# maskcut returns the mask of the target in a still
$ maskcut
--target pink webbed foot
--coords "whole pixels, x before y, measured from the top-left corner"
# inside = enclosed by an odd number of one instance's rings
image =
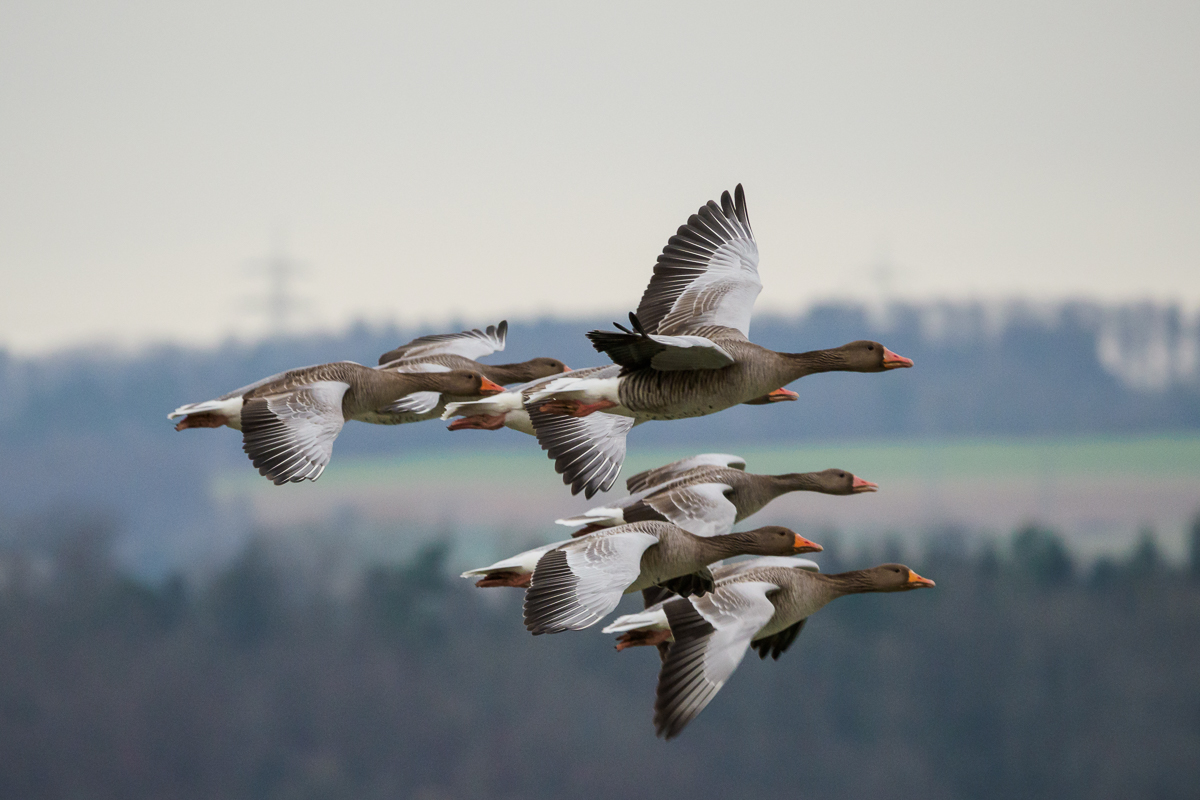
[[[527,588],[531,585],[532,573],[521,573],[514,571],[505,571],[490,574],[476,582],[475,586],[480,588],[503,587]]]
[[[476,415],[459,418],[451,423],[447,429],[452,431],[470,429],[489,430],[496,430],[504,426],[506,414],[500,414],[498,415]]]
[[[562,414],[581,418],[602,410],[617,407],[617,403],[607,400],[602,400],[596,403],[588,404],[580,400],[566,399],[550,400],[540,407],[540,412]]]
[[[217,428],[228,424],[228,417],[222,415],[206,413],[187,415],[176,424],[175,431],[181,431],[190,428]]]
[[[667,643],[671,638],[671,630],[636,630],[626,632],[617,637],[616,650],[620,651],[629,647],[657,645]]]

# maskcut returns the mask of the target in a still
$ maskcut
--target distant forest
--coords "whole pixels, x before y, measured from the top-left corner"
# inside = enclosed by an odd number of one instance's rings
[[[198,584],[176,577],[152,584],[132,580],[110,564],[111,531],[92,517],[45,520],[50,549],[36,553],[5,544],[0,559],[0,796],[17,798],[504,798],[677,797],[1170,798],[1193,798],[1200,778],[1200,518],[1192,530],[1190,559],[1183,569],[1165,564],[1148,535],[1128,555],[1082,568],[1054,532],[1027,527],[999,546],[970,554],[953,535],[934,535],[910,565],[939,584],[925,593],[844,597],[814,616],[793,648],[776,663],[748,656],[727,687],[677,741],[654,739],[650,712],[659,658],[651,648],[618,653],[598,630],[534,638],[521,628],[519,590],[478,590],[444,570],[448,542],[429,546],[410,563],[370,567],[349,586],[332,584],[319,569],[296,569],[295,554],[260,538],[212,578]],[[827,573],[893,558],[886,550],[848,553],[833,547],[820,558]]]

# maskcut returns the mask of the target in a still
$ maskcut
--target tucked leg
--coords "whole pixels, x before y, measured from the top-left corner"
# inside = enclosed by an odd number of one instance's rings
[[[617,637],[616,649],[620,651],[629,647],[657,645],[668,642],[671,638],[671,631],[667,629],[657,629],[653,630],[635,630],[626,632]]]
[[[506,414],[500,414],[498,415],[474,415],[457,419],[448,426],[448,430],[452,431],[470,429],[491,430],[495,430],[504,426]]]
[[[601,400],[595,403],[586,403],[580,400],[568,399],[556,399],[543,404],[539,409],[544,413],[554,413],[563,414],[575,417],[585,417],[598,411],[616,407],[618,404],[609,400]]]
[[[479,588],[502,587],[529,588],[532,578],[532,573],[520,573],[515,571],[493,572],[474,584]]]
[[[175,430],[180,431],[190,428],[217,428],[228,424],[228,417],[223,415],[208,413],[188,414],[176,424]]]

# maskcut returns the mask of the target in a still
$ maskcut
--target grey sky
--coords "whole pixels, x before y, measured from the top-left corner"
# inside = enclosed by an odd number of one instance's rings
[[[245,266],[271,249],[275,232],[285,230],[290,252],[311,266],[298,288],[313,301],[310,325],[329,328],[353,318],[485,322],[535,313],[622,312],[634,307],[664,240],[700,203],[743,181],[762,255],[760,308],[795,309],[822,297],[868,295],[876,289],[868,265],[885,257],[893,263],[895,292],[904,297],[1151,297],[1200,304],[1200,9],[1196,2],[810,3],[390,3],[59,3],[6,1],[0,10],[0,345],[25,352],[88,341],[132,343],[167,338],[201,342],[253,327],[244,304],[261,286]]]

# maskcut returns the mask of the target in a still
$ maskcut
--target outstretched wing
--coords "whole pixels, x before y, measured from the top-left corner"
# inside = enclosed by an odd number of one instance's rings
[[[674,737],[705,708],[739,665],[753,637],[774,616],[775,608],[767,594],[778,589],[775,584],[761,581],[748,581],[719,586],[701,597],[670,601],[664,605],[674,638],[660,672],[656,692],[654,721],[657,735],[670,739]]]
[[[658,538],[650,534],[634,530],[625,530],[613,533],[603,532],[577,540],[545,554],[537,563],[524,603],[524,623],[534,635],[582,629],[594,624],[617,606],[623,593],[638,577],[641,571],[641,558],[646,549],[658,543]]]
[[[732,199],[727,191],[722,194],[720,206],[711,200],[670,238],[655,266],[653,276],[635,313],[648,333],[667,335],[689,333],[708,326],[721,326],[735,329],[748,337],[753,304],[762,288],[757,271],[758,251],[749,222],[744,192],[739,183]]]
[[[526,402],[525,407],[539,443],[555,463],[555,470],[563,476],[563,482],[571,487],[572,495],[583,491],[588,500],[599,491],[607,491],[616,482],[626,455],[626,435],[635,422],[634,418],[598,412],[581,418],[562,414],[546,413],[540,410],[541,402]]]
[[[736,521],[737,509],[725,494],[733,489],[727,484],[713,482],[665,488],[642,501],[676,525],[698,536],[714,536],[730,533]]]
[[[625,488],[631,494],[643,491],[681,477],[692,469],[704,466],[718,466],[744,470],[746,466],[745,459],[736,455],[713,453],[705,453],[679,460],[666,465],[638,473],[627,479]]]
[[[244,450],[262,475],[271,479],[277,485],[305,480],[317,480],[331,458],[333,442],[343,426],[342,399],[350,384],[339,381],[320,381],[296,387],[287,391],[246,400],[241,412]]]
[[[429,335],[417,338],[397,348],[382,355],[379,360],[380,365],[402,359],[410,359],[435,355],[451,354],[474,360],[504,349],[506,341],[507,321],[501,321],[498,325],[490,326],[483,330],[474,329],[457,333]]]

